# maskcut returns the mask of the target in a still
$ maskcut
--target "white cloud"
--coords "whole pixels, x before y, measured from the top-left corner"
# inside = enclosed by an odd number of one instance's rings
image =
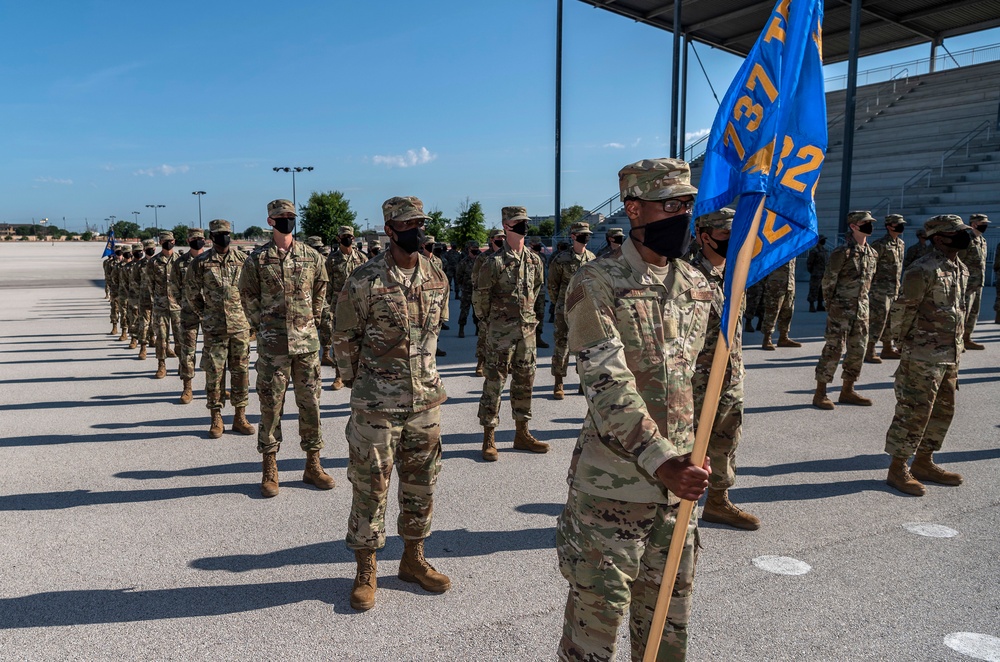
[[[690,142],[699,139],[709,134],[711,130],[710,128],[705,128],[690,132],[685,132],[685,141]]]
[[[426,164],[436,159],[438,154],[431,153],[426,147],[422,147],[418,150],[407,150],[406,154],[398,155],[377,155],[371,158],[376,165],[385,165],[389,167],[398,167],[403,168]]]
[[[73,185],[73,179],[69,179],[55,178],[46,176],[44,177],[37,177],[34,181],[42,183],[49,183],[65,185]]]
[[[190,169],[188,165],[173,166],[166,164],[154,167],[153,168],[137,170],[132,174],[153,177],[158,175],[167,176],[179,173],[187,173]]]
[[[624,149],[625,145],[621,143],[615,142],[611,142],[603,145],[604,149],[605,148]]]
[[[641,141],[641,138],[636,138],[635,141],[632,142],[631,147],[633,148],[638,147]]]

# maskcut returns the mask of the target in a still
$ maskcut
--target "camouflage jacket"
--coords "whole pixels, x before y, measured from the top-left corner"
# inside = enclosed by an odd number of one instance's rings
[[[773,270],[766,278],[766,289],[773,291],[793,291],[795,283],[795,272],[796,258],[793,257],[787,262]]]
[[[117,297],[118,293],[118,273],[121,265],[120,261],[109,257],[106,272],[106,281],[108,284],[110,295],[113,297]]]
[[[354,247],[350,254],[345,255],[339,248],[331,252],[326,261],[326,266],[329,278],[329,283],[327,289],[327,302],[334,309],[339,294],[351,272],[367,262],[367,257]]]
[[[959,252],[958,257],[964,263],[968,270],[968,287],[973,290],[982,288],[984,284],[987,259],[987,246],[985,237],[981,236],[972,236],[971,245],[966,249]],[[970,231],[970,235],[975,234]]]
[[[901,291],[893,307],[891,319],[893,335],[900,345],[902,359],[938,364],[957,364],[964,349],[963,337],[967,303],[968,269],[959,259],[951,260],[940,250],[935,249],[914,262],[904,273]]]
[[[102,267],[104,272],[105,278],[105,283],[106,287],[110,290],[111,286],[111,274],[113,267],[114,257],[109,257],[103,260]]]
[[[146,274],[151,292],[153,309],[157,311],[180,311],[182,297],[178,296],[179,292],[179,284],[183,276],[177,266],[180,256],[175,252],[168,257],[162,251],[147,261]]]
[[[283,259],[273,240],[247,258],[240,278],[239,287],[244,309],[251,326],[257,330],[258,353],[262,351],[272,355],[288,355],[318,352],[320,348],[318,330],[326,300],[326,291],[329,280],[322,255],[302,242],[294,242]]]
[[[440,327],[448,318],[448,300],[445,273],[421,254],[411,283],[408,287],[391,254],[387,252],[384,258],[370,261],[352,272],[338,296],[335,318],[334,351],[342,379],[352,385],[351,406],[358,409],[392,412],[419,412],[439,405],[447,399],[435,358]]]
[[[142,277],[148,258],[144,256],[137,261],[133,261],[128,272],[128,296],[130,305],[140,305],[142,292]]]
[[[913,262],[932,251],[933,247],[928,241],[923,244],[915,244],[905,250],[903,262],[903,270],[907,269]]]
[[[192,307],[185,294],[185,284],[190,265],[197,256],[193,256],[189,251],[180,256],[173,267],[177,277],[170,279],[170,287],[173,295],[180,303],[182,326],[186,329],[196,328],[200,323],[200,316]]]
[[[570,282],[565,302],[569,336],[569,351],[576,353],[588,410],[569,468],[568,483],[582,492],[606,498],[643,503],[674,503],[678,501],[653,474],[663,462],[692,451],[694,436],[692,375],[696,359],[703,347],[713,293],[704,275],[683,260],[669,260],[665,269],[650,269],[630,243],[625,243],[621,254],[583,265]]]
[[[464,259],[464,255],[460,252],[450,248],[444,255],[443,260],[446,274],[450,277],[454,277],[456,274],[456,270],[459,263]]]
[[[456,269],[456,277],[459,299],[471,301],[473,296],[474,289],[472,275],[474,263],[477,257],[466,256],[458,265]]]
[[[247,255],[231,245],[226,254],[221,256],[214,248],[207,249],[191,261],[184,279],[184,292],[193,312],[201,317],[203,329],[206,335],[221,336],[249,330],[250,326],[241,303],[241,295],[238,285]]]
[[[824,247],[817,244],[809,250],[806,264],[807,270],[811,276],[821,278],[825,271],[829,255],[829,251]]]
[[[558,307],[563,306],[571,278],[581,266],[595,259],[594,253],[586,249],[579,256],[571,249],[567,249],[553,257],[548,268],[549,277],[547,286],[550,300]]]
[[[700,253],[692,263],[706,278],[712,290],[713,298],[707,323],[704,349],[699,353],[695,366],[694,382],[703,384],[707,383],[722,322],[722,313],[724,301],[723,288],[724,270],[715,267]],[[723,390],[730,385],[741,382],[745,375],[745,369],[742,354],[742,342],[743,320],[746,307],[745,297],[737,321],[736,329],[730,343],[730,360],[727,367],[723,384]]]
[[[118,266],[114,277],[118,287],[118,292],[119,298],[127,300],[129,297],[129,274],[132,264],[131,260],[128,262],[123,262]]]
[[[538,321],[534,312],[535,302],[543,283],[543,266],[539,256],[525,246],[518,254],[505,243],[504,248],[491,254],[478,271],[473,297],[473,307],[478,318],[487,321],[491,336],[496,340],[509,336],[514,340],[528,334],[532,334]]]
[[[895,298],[899,291],[899,286],[903,268],[903,261],[905,254],[905,244],[901,238],[892,239],[887,233],[870,244],[877,254],[876,271],[871,284],[870,296]]]
[[[848,236],[847,243],[834,249],[831,254],[822,282],[822,288],[827,307],[836,306],[848,311],[857,310],[862,303],[867,311],[867,297],[876,266],[877,256],[874,250],[870,246],[857,244],[852,236]]]

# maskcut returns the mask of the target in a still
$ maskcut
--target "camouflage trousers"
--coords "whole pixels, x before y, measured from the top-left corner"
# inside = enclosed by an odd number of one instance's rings
[[[894,417],[886,435],[885,452],[894,457],[906,459],[919,450],[933,452],[940,450],[954,414],[958,369],[957,365],[934,364],[903,359],[897,368],[895,375],[894,389],[897,401]]]
[[[568,344],[568,327],[566,319],[564,306],[560,304],[556,307],[554,327],[554,337],[555,343],[551,363],[551,373],[553,376],[566,377],[568,370],[569,357]]]
[[[197,325],[193,328],[188,328],[182,324],[182,329],[178,339],[178,343],[179,375],[182,380],[189,380],[193,379],[195,370],[195,359],[198,331]]]
[[[181,310],[153,310],[153,323],[155,331],[156,356],[157,360],[166,360],[169,341],[168,335],[173,337],[175,349],[179,350],[183,332],[181,326]]]
[[[306,452],[322,449],[324,444],[321,429],[319,406],[321,389],[321,372],[318,352],[289,355],[272,355],[258,352],[256,388],[261,410],[257,449],[261,453],[278,453],[282,439],[280,426],[288,383],[292,381],[299,420],[300,448]]]
[[[764,281],[760,281],[746,290],[745,299],[745,318],[749,320],[754,318],[763,316]]]
[[[117,325],[121,317],[121,313],[119,299],[115,296],[111,296],[109,303],[110,307],[110,320],[113,325]]]
[[[794,282],[790,288],[783,279],[777,283],[766,279],[763,299],[762,332],[771,333],[776,327],[781,335],[788,335],[794,310],[795,291]]]
[[[831,383],[846,344],[846,355],[843,362],[842,379],[848,381],[855,381],[859,379],[868,340],[868,312],[867,299],[862,299],[855,310],[827,302],[828,312],[825,335],[825,344],[815,371],[816,382]]]
[[[130,331],[140,344],[148,344],[150,336],[150,331],[152,311],[151,307],[145,307],[139,304],[133,308],[134,317]]]
[[[131,299],[128,300],[128,325],[130,338],[138,340],[138,319],[140,315],[138,302]]]
[[[206,386],[207,408],[211,410],[221,409],[224,395],[222,385],[227,365],[230,373],[230,400],[234,407],[244,407],[248,405],[249,377],[249,331],[243,331],[230,334],[216,335],[205,334],[201,363],[201,367],[206,376]]]
[[[471,296],[467,297],[463,296],[461,300],[460,312],[458,322],[460,327],[464,327],[468,320],[469,314],[472,309],[472,300]],[[472,310],[474,324],[478,324],[478,319]]]
[[[556,542],[560,571],[570,584],[564,617],[563,634],[559,644],[558,659],[565,661],[610,662],[614,660],[618,629],[626,610],[630,610],[631,659],[642,660],[672,535],[676,524],[677,505],[626,502],[593,496],[571,488],[566,506],[557,521]],[[697,517],[690,522],[657,659],[663,661],[684,661],[686,654],[698,541]]]
[[[824,302],[822,286],[822,274],[810,274],[809,288],[807,297],[807,301],[821,306]]]
[[[476,357],[478,362],[485,362],[486,358],[486,340],[489,333],[489,329],[486,320],[479,319],[477,329]]]
[[[487,349],[484,364],[484,384],[478,411],[480,424],[485,427],[498,427],[501,396],[508,374],[511,374],[510,398],[513,419],[518,422],[531,420],[531,398],[536,366],[536,338],[531,326],[522,327],[522,337],[518,339],[492,339],[487,342]]]
[[[723,490],[731,488],[735,483],[735,471],[736,467],[735,456],[741,437],[744,408],[744,390],[742,380],[734,384],[724,384],[710,437],[707,451],[711,465],[710,488]],[[696,431],[707,387],[707,376],[696,372],[692,380],[695,406],[694,420]]]
[[[967,338],[973,333],[981,310],[982,286],[975,288],[969,288],[967,295],[967,310],[965,322],[965,330],[964,334]]]
[[[536,335],[541,335],[543,328],[544,317],[546,298],[544,294],[545,289],[544,286],[535,301],[534,310],[537,321]]]
[[[891,333],[889,322],[889,316],[891,307],[894,299],[890,295],[883,293],[869,293],[869,325],[868,342],[871,344],[885,340],[889,340]]]
[[[421,412],[387,412],[353,409],[345,431],[349,448],[348,477],[353,487],[353,497],[346,540],[347,546],[352,549],[381,549],[385,544],[385,516],[388,492],[393,466],[397,469],[399,484],[398,490],[399,510],[397,525],[399,535],[405,540],[421,540],[429,536],[433,512],[433,493],[441,466],[440,407],[436,406]]]
[[[327,305],[323,310],[318,330],[321,348],[328,348],[332,346],[333,342],[334,321],[333,308]],[[334,307],[337,301],[334,301]]]
[[[127,298],[123,297],[119,297],[117,300],[118,306],[118,321],[122,332],[127,332],[130,320],[129,315],[129,311]]]

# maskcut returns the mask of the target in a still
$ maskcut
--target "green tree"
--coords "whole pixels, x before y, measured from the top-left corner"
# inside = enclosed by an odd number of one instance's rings
[[[550,237],[554,235],[555,229],[555,224],[554,219],[547,219],[539,223],[537,233],[541,237]]]
[[[561,210],[561,226],[568,229],[571,224],[585,217],[589,213],[581,205],[574,205],[572,206]]]
[[[152,239],[157,240],[162,230],[156,227],[148,227],[138,232],[138,238],[141,240]]]
[[[175,240],[178,244],[184,244],[188,242],[188,238],[189,226],[182,224],[178,224],[173,228],[172,232],[174,236]]]
[[[478,201],[470,203],[468,197],[459,208],[459,214],[450,233],[450,240],[458,242],[463,249],[467,241],[475,241],[481,244],[485,243],[488,237],[485,225],[485,219],[481,205]]]
[[[110,227],[114,230],[115,236],[117,241],[128,238],[134,238],[138,237],[140,230],[139,226],[135,223],[130,221],[118,221]]]
[[[431,218],[426,222],[425,233],[434,236],[437,242],[447,243],[449,241],[451,232],[451,220],[444,217],[442,211],[435,210],[428,213]]]
[[[81,240],[87,242],[92,241],[94,237],[94,233],[88,230],[81,235]]]
[[[360,228],[355,222],[357,215],[350,207],[350,203],[340,191],[331,191],[324,193],[312,192],[307,205],[300,207],[301,231],[304,236],[320,236],[326,245],[333,246],[337,245],[339,227],[345,225],[353,227],[356,236],[360,234]]]
[[[265,229],[255,225],[254,225],[247,228],[243,235],[243,239],[251,240],[265,237],[268,233]]]

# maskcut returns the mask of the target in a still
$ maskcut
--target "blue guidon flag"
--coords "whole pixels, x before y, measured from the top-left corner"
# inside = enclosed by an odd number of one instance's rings
[[[106,257],[113,256],[115,251],[115,239],[114,232],[113,228],[108,231],[108,239],[102,257]]]
[[[712,126],[693,216],[697,217],[721,209],[739,196],[726,263],[732,266],[741,247],[746,243],[756,211],[764,205],[746,283],[748,287],[818,242],[818,230],[814,195],[827,146],[827,123],[822,61],[822,40],[823,0],[778,0],[765,27],[730,86]],[[727,268],[724,285],[725,303],[722,319],[728,321],[733,269]],[[721,327],[729,342],[727,322]]]

